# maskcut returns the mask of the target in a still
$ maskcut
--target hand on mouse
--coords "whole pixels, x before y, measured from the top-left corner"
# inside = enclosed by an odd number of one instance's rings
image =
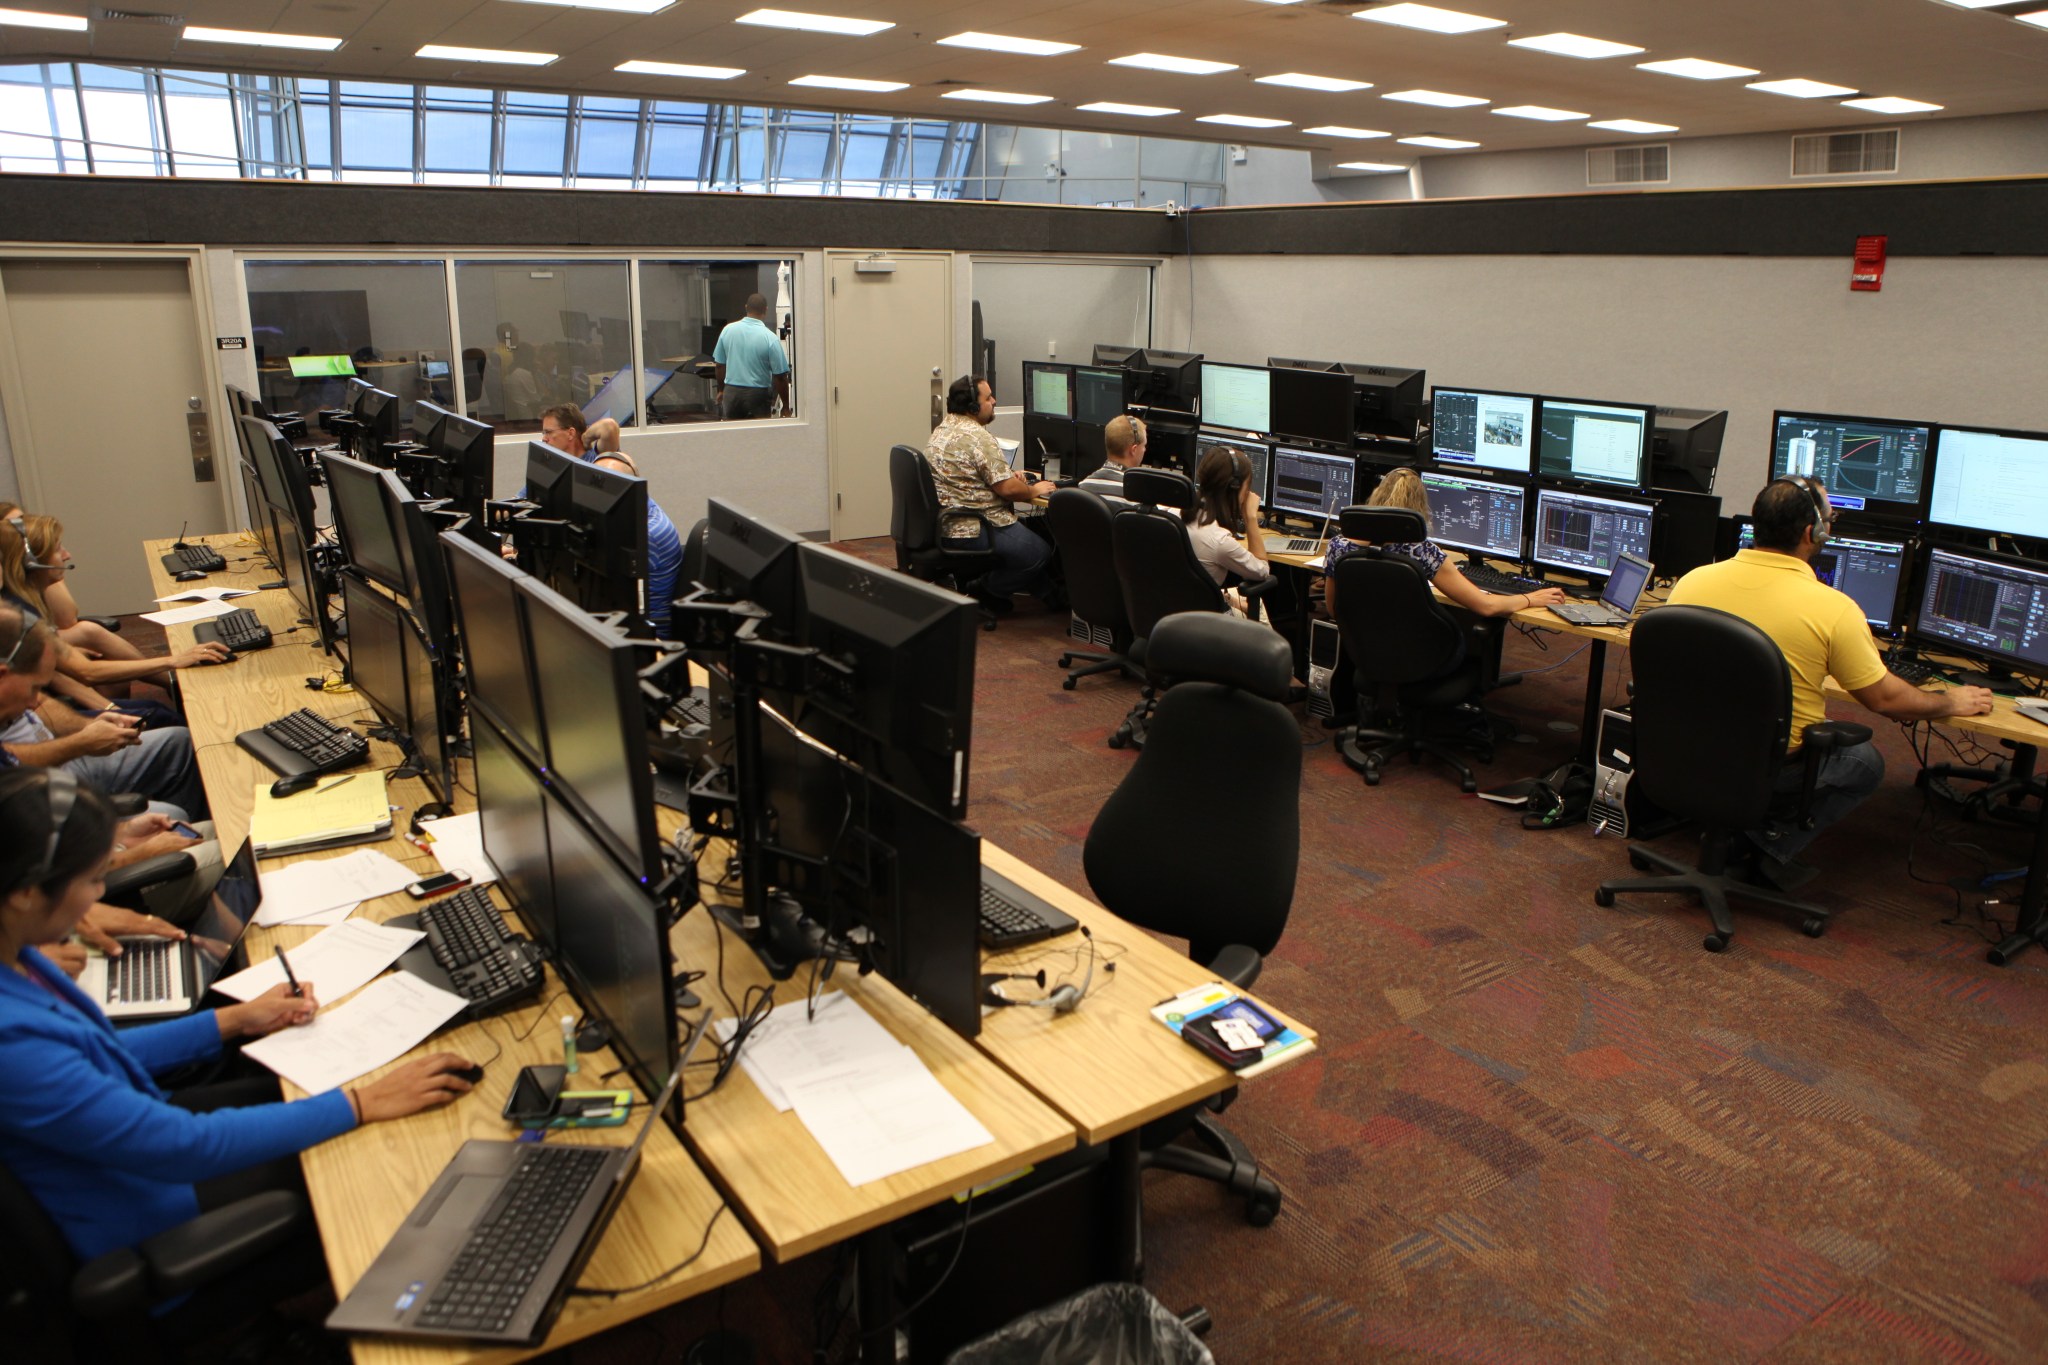
[[[195,644],[170,655],[167,663],[174,668],[184,668],[205,664],[221,662],[232,656],[232,650],[216,640]]]
[[[456,1072],[473,1064],[467,1059],[455,1053],[441,1052],[409,1061],[371,1083],[350,1089],[360,1122],[367,1123],[408,1116],[428,1108],[445,1105],[472,1089],[471,1084]]]

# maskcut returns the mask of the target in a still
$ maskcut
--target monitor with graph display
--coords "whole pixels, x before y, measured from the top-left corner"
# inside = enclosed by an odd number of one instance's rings
[[[1831,415],[1779,411],[1774,414],[1771,477],[1798,475],[1815,479],[1825,487],[1833,506],[1878,516],[1917,520],[1923,513],[1932,440],[1931,424]]]
[[[2048,540],[2048,433],[1993,430],[1943,426],[1937,438],[1927,520],[1935,526]]]
[[[1427,501],[1431,540],[1475,554],[1519,561],[1523,556],[1527,490],[1523,485],[1469,477],[1431,470],[1420,475]]]
[[[1654,504],[1646,501],[1616,498],[1575,491],[1538,487],[1531,558],[1537,565],[1604,579],[1624,552],[1648,559],[1653,527]]]
[[[2048,678],[2048,572],[2037,564],[2016,558],[1935,547],[1925,551],[1928,559],[1919,609],[1910,633],[1915,642],[1944,653],[1957,653],[1987,661],[1995,668]]]
[[[1650,405],[1544,397],[1540,404],[1537,472],[1547,480],[1608,485],[1640,490],[1645,484],[1655,409]]]
[[[1274,512],[1310,518],[1334,519],[1341,509],[1352,504],[1357,460],[1352,456],[1279,446],[1273,450],[1269,506]]]
[[[1431,447],[1439,464],[1472,466],[1525,476],[1532,472],[1537,400],[1534,395],[1479,391],[1438,387],[1432,391]]]

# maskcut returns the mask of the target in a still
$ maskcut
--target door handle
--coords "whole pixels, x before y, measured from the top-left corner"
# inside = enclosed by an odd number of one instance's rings
[[[188,439],[193,465],[194,482],[207,483],[215,481],[215,464],[210,423],[206,413],[198,406],[200,399],[187,400],[192,409],[186,415]]]

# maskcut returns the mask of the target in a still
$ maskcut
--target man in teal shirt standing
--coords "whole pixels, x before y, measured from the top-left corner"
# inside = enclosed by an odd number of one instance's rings
[[[713,351],[721,415],[726,420],[764,419],[772,415],[771,400],[779,398],[785,413],[791,412],[788,359],[776,334],[764,321],[768,306],[766,298],[758,292],[750,295],[745,304],[747,316],[724,327]]]

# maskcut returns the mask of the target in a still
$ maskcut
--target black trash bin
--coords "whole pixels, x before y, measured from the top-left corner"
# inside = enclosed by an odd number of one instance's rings
[[[1127,1283],[1103,1283],[1019,1318],[995,1332],[959,1348],[947,1358],[946,1365],[1215,1365],[1211,1353],[1185,1324],[1141,1286]]]

